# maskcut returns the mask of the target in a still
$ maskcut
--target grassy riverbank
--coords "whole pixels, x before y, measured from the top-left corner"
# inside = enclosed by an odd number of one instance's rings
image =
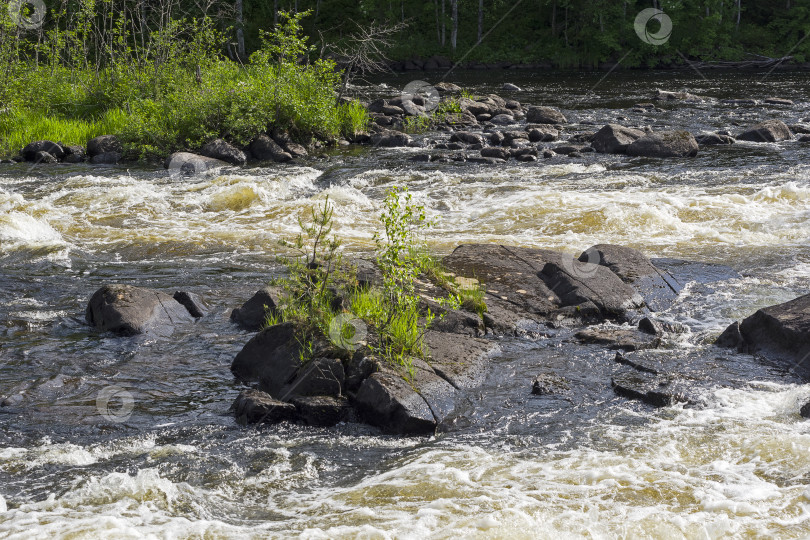
[[[126,43],[133,37],[125,34],[125,49],[92,62],[79,51],[76,34],[50,36],[50,47],[22,47],[21,51],[3,50],[2,67],[7,75],[0,85],[0,154],[14,155],[29,142],[42,139],[81,145],[99,134],[116,134],[124,144],[126,158],[162,157],[175,150],[196,148],[213,138],[223,138],[237,145],[245,145],[258,134],[276,127],[288,131],[301,142],[316,137],[325,140],[364,129],[369,117],[359,104],[338,104],[335,97],[341,76],[331,60],[302,65],[295,60],[306,50],[305,38],[301,38],[298,18],[292,17],[265,36],[262,48],[255,52],[248,63],[240,64],[221,55],[219,45],[223,37],[207,22],[184,22],[196,28],[187,34],[171,28],[144,48]]]

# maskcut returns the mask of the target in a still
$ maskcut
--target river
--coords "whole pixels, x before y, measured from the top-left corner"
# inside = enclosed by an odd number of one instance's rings
[[[660,160],[597,155],[490,166],[407,162],[411,149],[338,149],[303,163],[184,177],[163,170],[117,167],[0,165],[0,397],[10,397],[0,416],[0,536],[11,538],[265,538],[643,538],[800,537],[810,535],[810,425],[797,414],[810,397],[810,386],[763,360],[718,349],[708,344],[729,324],[764,306],[791,299],[810,290],[810,145],[792,142],[708,147],[692,160]],[[296,235],[298,213],[329,198],[335,205],[336,229],[348,252],[368,252],[386,192],[405,185],[436,223],[427,240],[441,254],[464,242],[485,242],[579,251],[599,242],[630,245],[652,256],[726,264],[740,273],[714,282],[690,284],[664,316],[690,329],[653,353],[694,374],[701,405],[655,409],[615,396],[610,387],[613,354],[596,346],[573,345],[564,328],[536,338],[506,338],[483,386],[469,392],[451,424],[432,438],[397,438],[357,424],[323,428],[282,425],[256,429],[237,426],[227,408],[239,392],[228,367],[250,335],[231,326],[227,315],[270,279],[280,239]],[[795,123],[810,116],[810,79],[799,73],[644,72],[640,73],[531,73],[505,72],[452,73],[450,79],[477,93],[498,92],[505,81],[521,85],[520,102],[559,106],[573,123],[642,125],[733,132],[769,117]],[[82,323],[87,300],[99,286],[113,282],[198,293],[212,309],[199,323],[181,327],[169,338],[119,338],[91,331]],[[664,113],[642,114],[628,110],[635,103],[649,100],[653,89],[682,90],[718,99],[778,96],[795,100],[795,107],[663,103]],[[98,394],[111,386],[132,395],[133,411],[124,422],[111,421],[98,410]],[[567,376],[570,392],[541,398],[529,395],[532,377],[543,371]],[[414,75],[387,76],[388,87],[403,87]]]

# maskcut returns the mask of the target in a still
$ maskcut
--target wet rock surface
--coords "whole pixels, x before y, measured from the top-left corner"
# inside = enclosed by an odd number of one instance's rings
[[[174,325],[189,322],[193,322],[193,318],[185,307],[171,296],[159,291],[125,285],[107,285],[95,292],[88,303],[85,316],[87,323],[101,331],[107,331],[124,336],[131,336],[141,334],[154,334],[167,335],[172,333]]]

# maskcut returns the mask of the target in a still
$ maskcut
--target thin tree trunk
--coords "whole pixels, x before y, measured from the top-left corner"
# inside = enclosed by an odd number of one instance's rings
[[[480,43],[482,39],[483,33],[484,8],[484,0],[479,0],[478,13],[478,27],[477,42]]]
[[[274,8],[274,19],[273,17],[275,27],[278,23],[278,0],[274,0],[273,4]]]
[[[236,6],[237,26],[236,30],[237,44],[237,56],[241,62],[245,57],[245,47],[243,25],[243,0],[236,0]]]
[[[446,0],[442,0],[441,19],[442,23],[441,34],[441,46],[444,47],[446,43],[446,10],[445,8],[446,4]]]
[[[437,38],[437,43],[441,46],[441,31],[440,26],[439,11],[438,0],[434,0],[434,4],[436,24]]]
[[[737,13],[736,26],[736,30],[739,31],[739,29],[741,18],[741,0],[737,0]]]
[[[453,52],[455,53],[457,45],[458,23],[458,0],[451,0],[452,18],[451,41],[451,47]]]
[[[556,22],[557,2],[558,1],[554,0],[552,6],[551,26],[552,30],[552,34],[555,38],[557,34]]]

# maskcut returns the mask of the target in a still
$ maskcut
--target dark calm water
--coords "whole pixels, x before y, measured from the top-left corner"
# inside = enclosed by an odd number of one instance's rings
[[[810,290],[810,144],[786,143],[707,148],[696,159],[666,161],[595,155],[492,167],[407,162],[416,149],[335,151],[300,165],[255,168],[184,178],[163,171],[117,168],[0,166],[0,397],[8,400],[0,412],[0,537],[168,537],[443,538],[472,537],[800,537],[810,534],[810,428],[797,414],[810,389],[773,366],[706,345],[732,320]],[[270,278],[278,239],[296,234],[298,213],[329,198],[336,206],[337,228],[349,251],[369,251],[383,197],[393,185],[406,186],[437,223],[428,240],[442,253],[463,242],[494,242],[579,252],[600,241],[635,246],[649,255],[725,263],[742,276],[689,287],[663,317],[684,323],[690,330],[652,354],[692,375],[702,405],[653,410],[614,396],[610,388],[612,353],[570,344],[570,332],[559,331],[535,340],[504,340],[486,384],[468,394],[447,429],[433,438],[397,439],[356,424],[324,429],[289,426],[249,429],[236,426],[226,410],[240,389],[229,373],[230,362],[250,336],[232,328],[228,313]],[[706,80],[691,72],[600,73],[539,74],[507,71],[454,73],[449,79],[477,93],[499,92],[504,81],[522,86],[521,102],[559,106],[573,123],[570,133],[616,122],[627,125],[735,132],[762,119],[780,118],[791,124],[810,117],[809,80],[805,74],[706,73]],[[91,331],[82,323],[87,300],[100,285],[112,282],[199,293],[212,309],[210,315],[167,338],[120,339]],[[640,115],[628,109],[658,89],[687,91],[714,99],[702,104],[661,104],[666,112]],[[529,395],[533,375],[552,372],[568,377],[571,390],[559,396],[538,398]],[[796,107],[730,106],[718,99],[775,96],[796,100]],[[369,95],[390,92],[417,77],[436,83],[438,77],[422,73],[386,77],[386,85],[363,88]],[[122,423],[116,410],[123,396],[133,409]],[[108,411],[99,396],[118,390]]]

